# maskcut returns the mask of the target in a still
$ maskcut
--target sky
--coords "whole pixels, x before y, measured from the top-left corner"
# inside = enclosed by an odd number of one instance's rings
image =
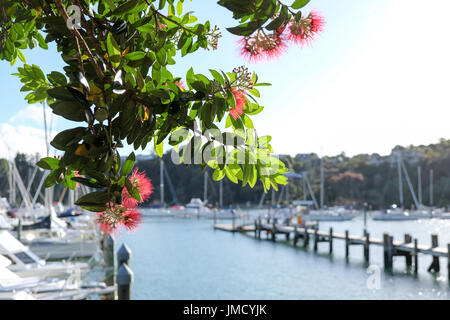
[[[448,122],[449,113],[450,41],[448,36],[450,4],[449,0],[430,0],[425,2],[417,0],[312,0],[303,12],[315,9],[321,12],[327,22],[324,32],[309,47],[301,48],[293,44],[277,61],[249,64],[238,54],[237,37],[227,32],[225,28],[237,25],[228,10],[219,6],[212,0],[185,1],[185,11],[194,11],[200,21],[210,20],[212,25],[219,25],[223,34],[217,51],[199,51],[178,60],[178,64],[170,69],[173,74],[184,78],[187,70],[192,66],[195,72],[208,74],[208,69],[230,71],[237,66],[246,65],[250,71],[256,71],[261,82],[270,82],[273,86],[260,88],[261,95],[260,102],[265,108],[263,112],[251,118],[259,135],[271,135],[274,152],[279,154],[316,153],[320,155],[335,155],[343,152],[350,156],[362,153],[388,154],[395,145],[414,145],[436,143],[441,138],[450,139]],[[6,61],[0,61],[0,157],[11,157],[16,151],[45,154],[42,105],[27,105],[19,79],[11,75],[21,63],[11,67]],[[52,44],[50,50],[34,49],[26,52],[27,63],[41,65],[44,72],[61,71],[64,64]],[[77,125],[53,116],[47,108],[47,119],[51,124],[52,134]],[[136,153],[150,153],[152,148],[148,147]]]

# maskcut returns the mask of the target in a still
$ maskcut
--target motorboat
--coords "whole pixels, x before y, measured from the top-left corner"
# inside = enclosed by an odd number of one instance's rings
[[[396,205],[392,205],[391,208],[373,215],[372,220],[393,221],[413,220],[417,220],[420,219],[420,216],[416,214],[411,214],[410,212],[397,207]]]
[[[78,270],[81,274],[87,273],[89,269],[89,264],[82,262],[46,262],[45,260],[41,259],[28,248],[15,238],[7,231],[0,231],[0,254],[11,261],[11,265],[7,268],[20,276],[35,276],[43,278],[48,277],[55,277],[66,276]]]
[[[0,255],[0,300],[35,300],[84,299],[94,294],[103,294],[115,291],[115,286],[108,287],[102,282],[83,282],[78,273],[73,273],[66,279],[61,279],[49,278],[43,279],[35,277],[22,277],[6,268],[11,264],[10,260]]]
[[[338,207],[340,208],[333,208],[314,210],[310,211],[309,214],[302,215],[302,219],[305,221],[349,221],[353,219],[355,215],[350,212],[344,208]]]

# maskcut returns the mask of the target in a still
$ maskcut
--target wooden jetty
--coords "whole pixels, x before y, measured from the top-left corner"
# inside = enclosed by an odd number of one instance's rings
[[[417,239],[413,239],[411,235],[405,233],[403,241],[394,241],[393,237],[387,233],[383,233],[383,239],[370,237],[369,233],[365,231],[363,236],[350,235],[348,231],[343,234],[333,232],[333,227],[326,231],[320,231],[317,225],[310,226],[294,225],[284,225],[278,224],[275,218],[271,223],[258,219],[252,224],[237,225],[235,224],[214,224],[214,229],[230,232],[254,232],[255,238],[261,239],[261,233],[265,232],[268,238],[270,237],[272,241],[276,241],[277,235],[284,235],[287,241],[292,237],[293,245],[296,247],[299,239],[303,240],[303,247],[307,247],[312,240],[314,251],[318,251],[318,243],[325,242],[329,244],[329,253],[333,254],[333,239],[345,241],[345,257],[348,258],[350,253],[350,246],[355,245],[359,245],[363,247],[364,261],[369,264],[370,248],[371,245],[382,246],[384,255],[384,268],[389,271],[393,269],[393,257],[398,256],[405,257],[407,268],[413,268],[414,273],[418,273],[418,254],[432,256],[432,262],[427,270],[430,272],[440,272],[440,258],[447,258],[448,279],[450,283],[450,244],[445,248],[438,246],[438,235],[431,235],[431,245],[419,245]]]

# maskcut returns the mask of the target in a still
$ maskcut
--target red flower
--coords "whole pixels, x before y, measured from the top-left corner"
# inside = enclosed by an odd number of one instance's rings
[[[314,10],[310,12],[311,18],[311,32],[313,32],[315,34],[322,32],[326,23],[325,19],[318,11]]]
[[[122,225],[130,231],[134,231],[134,229],[138,228],[142,220],[142,215],[137,210],[133,209],[129,209],[123,214],[123,218],[121,222],[121,226]]]
[[[266,33],[262,31],[259,31],[255,34],[251,36],[241,38],[238,42],[241,49],[241,54],[247,61],[251,63],[258,62],[265,59],[270,60],[279,57],[283,53],[286,48],[285,39],[283,35],[284,27],[280,27],[275,31],[271,33]]]
[[[181,90],[182,91],[186,90],[185,86],[183,81],[175,81],[175,83]]]
[[[142,200],[138,202],[141,203],[149,199],[150,196],[153,192],[154,188],[152,184],[150,179],[146,176],[144,172],[139,172],[137,166],[129,179],[132,184],[138,191]],[[125,186],[122,191],[122,195],[124,207],[131,208],[137,207],[138,201],[131,196]]]
[[[111,234],[112,233],[117,229],[114,228],[116,227],[111,225],[112,221],[112,219],[108,216],[106,212],[101,212],[97,213],[97,222],[100,228],[100,230],[107,234]]]
[[[245,92],[233,88],[230,90],[232,90],[235,100],[236,105],[235,108],[231,108],[229,111],[230,115],[235,119],[236,119],[241,115],[242,115],[247,101],[245,96]]]
[[[316,35],[323,31],[325,23],[325,19],[317,11],[313,11],[305,18],[303,18],[298,22],[294,20],[290,23],[288,28],[289,30],[288,39],[302,46],[310,44]]]
[[[130,231],[132,231],[137,228],[141,222],[141,213],[138,212],[135,207],[128,207],[125,203],[121,205],[114,204],[110,204],[106,211],[104,212],[97,213],[97,222],[104,233],[110,234],[117,231],[117,226],[123,226]]]
[[[263,58],[262,54],[262,48],[254,37],[244,37],[240,39],[239,38],[238,43],[241,49],[240,50],[241,55],[249,62],[251,63],[255,63],[259,61]]]

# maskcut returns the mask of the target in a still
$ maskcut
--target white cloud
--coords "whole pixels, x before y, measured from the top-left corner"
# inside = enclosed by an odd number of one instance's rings
[[[32,104],[22,109],[14,115],[9,119],[9,123],[16,125],[27,125],[35,127],[36,126],[40,128],[44,128],[44,116],[43,109],[42,105],[36,105]],[[52,112],[51,108],[46,107],[45,111],[46,113],[46,120],[49,127],[55,124],[56,118]]]
[[[0,123],[0,158],[13,158],[17,152],[25,153],[31,155],[38,153],[42,155],[46,155],[45,134],[44,130],[21,125],[17,126],[13,126],[10,124],[4,123]],[[57,132],[52,132],[50,137],[53,137]]]

